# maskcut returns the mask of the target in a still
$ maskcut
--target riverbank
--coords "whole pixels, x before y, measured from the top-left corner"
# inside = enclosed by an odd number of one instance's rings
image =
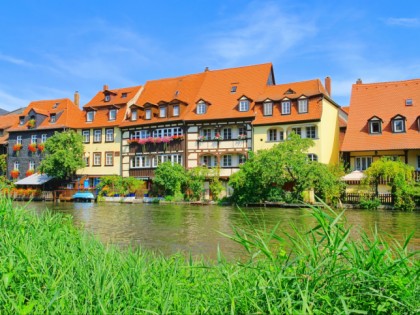
[[[419,294],[418,275],[419,268],[418,253],[409,252],[406,247],[384,243],[378,238],[361,242],[348,240],[349,230],[345,229],[334,214],[322,212],[314,209],[313,214],[321,227],[314,232],[320,241],[313,240],[310,234],[294,232],[289,236],[294,244],[293,252],[287,253],[280,247],[282,242],[279,235],[251,227],[235,231],[233,239],[245,247],[253,258],[240,264],[225,261],[220,252],[218,260],[213,263],[200,259],[186,259],[181,255],[173,255],[167,258],[140,250],[124,249],[104,245],[76,229],[68,217],[47,212],[39,216],[12,207],[10,200],[0,199],[0,235],[2,242],[0,249],[1,268],[0,313],[128,313],[211,313],[215,314],[240,313],[286,314],[291,313],[347,313],[358,310],[362,313],[398,313],[415,314],[420,308],[416,298]],[[266,245],[273,242],[280,243],[272,250]]]

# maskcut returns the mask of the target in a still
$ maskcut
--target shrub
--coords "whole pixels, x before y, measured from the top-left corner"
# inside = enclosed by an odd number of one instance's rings
[[[381,204],[380,200],[377,198],[372,199],[368,199],[361,197],[359,203],[359,208],[363,209],[367,209],[376,210]]]

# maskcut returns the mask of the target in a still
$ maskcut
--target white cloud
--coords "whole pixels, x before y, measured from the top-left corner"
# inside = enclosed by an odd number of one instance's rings
[[[420,19],[418,18],[389,18],[385,20],[386,24],[391,25],[407,27],[419,27],[420,25]]]
[[[15,96],[10,94],[4,90],[0,90],[0,108],[6,110],[10,111],[14,110],[18,108],[25,107],[28,105],[29,101],[25,99],[19,98]]]
[[[9,63],[15,64],[18,65],[28,65],[28,63],[24,60],[14,57],[2,54],[1,52],[0,54],[0,60],[5,61]]]

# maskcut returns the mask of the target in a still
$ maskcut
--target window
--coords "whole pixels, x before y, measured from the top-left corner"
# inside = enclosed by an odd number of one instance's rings
[[[16,143],[18,144],[22,144],[22,136],[17,136]]]
[[[275,129],[272,129],[268,130],[268,141],[277,141],[277,130]]]
[[[50,123],[56,123],[56,114],[50,114]]]
[[[151,109],[146,109],[145,112],[145,119],[150,120],[151,118]]]
[[[42,134],[41,137],[41,143],[45,143],[47,139],[47,134]]]
[[[105,141],[108,142],[114,142],[114,129],[106,129],[106,136]]]
[[[98,143],[102,141],[102,131],[101,129],[97,129],[95,130],[94,131],[94,137],[93,141],[94,143]]]
[[[228,139],[232,139],[232,129],[230,128],[224,128],[222,131],[222,135],[223,139],[228,140]]]
[[[245,155],[242,155],[242,154],[238,156],[238,163],[241,164],[245,163],[246,159]]]
[[[201,157],[201,164],[208,167],[212,167],[217,165],[216,158],[215,156],[207,155]]]
[[[160,108],[159,117],[161,118],[165,118],[166,116],[166,106],[161,106]]]
[[[392,120],[392,124],[393,132],[396,133],[401,133],[405,132],[405,123],[404,119],[400,118],[397,118]]]
[[[88,167],[89,167],[90,163],[89,158],[89,156],[84,156],[83,159],[85,163],[85,166]]]
[[[31,144],[36,144],[37,142],[37,135],[31,135]]]
[[[242,135],[247,136],[247,132],[245,127],[239,127],[238,130],[239,135]]]
[[[94,111],[88,111],[86,114],[86,121],[88,122],[92,122],[94,118]]]
[[[284,132],[283,131],[279,131],[279,141],[283,141],[284,139]]]
[[[105,102],[109,102],[110,100],[110,94],[106,94],[105,97]]]
[[[110,109],[109,112],[109,121],[113,121],[116,120],[117,110],[115,109]]]
[[[137,139],[144,139],[150,137],[150,131],[148,130],[140,130],[132,132],[130,138],[132,139],[136,138]]]
[[[206,103],[202,102],[199,102],[197,105],[197,114],[205,114],[206,112]]]
[[[20,166],[20,162],[19,161],[15,161],[14,164],[14,168],[15,170],[19,170]]]
[[[241,100],[239,104],[239,111],[244,112],[249,110],[249,100]]]
[[[174,105],[173,108],[173,116],[179,116],[179,105]]]
[[[380,134],[381,132],[381,120],[377,119],[374,119],[369,121],[369,133],[372,134]]]
[[[316,154],[308,154],[308,160],[313,162],[317,162],[318,160],[318,158]]]
[[[224,155],[222,159],[222,166],[225,167],[231,167],[232,165],[232,156],[230,155]]]
[[[420,170],[420,155],[418,155],[417,158],[417,170]]]
[[[310,126],[306,127],[306,138],[308,138],[315,139],[316,137],[316,127],[314,126]]]
[[[114,156],[113,152],[105,152],[105,166],[113,166],[114,162],[113,158]]]
[[[282,105],[282,109],[281,114],[283,115],[287,115],[291,113],[291,105],[290,101],[284,101],[280,104]]]
[[[308,100],[306,99],[299,99],[298,102],[298,112],[301,113],[307,113],[308,111]]]
[[[86,143],[90,143],[90,131],[88,130],[83,130],[82,132],[83,142]]]
[[[405,101],[405,105],[408,106],[412,106],[413,104],[413,100],[411,99],[406,99]]]
[[[127,97],[127,93],[123,92],[125,93],[122,93],[121,98],[126,98]]]
[[[204,137],[204,140],[210,140],[212,137],[212,129],[202,129],[201,132],[201,136]]]
[[[138,118],[138,114],[137,109],[132,109],[131,112],[131,119],[132,121],[136,121]]]
[[[264,116],[272,116],[273,112],[273,103],[271,102],[265,102],[263,106],[264,106],[263,112]]]
[[[237,89],[237,86],[231,86],[231,90],[230,91],[231,93],[235,93]]]
[[[301,136],[301,128],[299,127],[293,127],[292,130],[292,132],[300,136]]]
[[[355,170],[359,170],[361,171],[365,170],[371,165],[372,161],[372,157],[356,157],[355,160]]]
[[[23,125],[24,124],[24,120],[25,120],[24,116],[20,116],[19,119],[19,125]]]
[[[29,170],[35,170],[35,161],[30,161],[29,164]]]
[[[101,166],[101,154],[100,152],[97,152],[93,153],[93,166]]]
[[[150,157],[148,156],[135,156],[135,157],[131,159],[131,168],[149,168],[151,167],[150,162]]]
[[[0,129],[0,137],[3,136],[4,136],[4,129]]]

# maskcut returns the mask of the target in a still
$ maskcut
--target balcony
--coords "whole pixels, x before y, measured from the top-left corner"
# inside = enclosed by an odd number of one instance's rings
[[[174,141],[166,142],[154,142],[156,143],[148,142],[144,143],[140,142],[141,143],[134,142],[130,143],[129,152],[132,153],[138,153],[142,152],[143,153],[166,152],[175,151],[175,152],[179,151],[183,151],[185,147],[185,140],[172,140]]]

